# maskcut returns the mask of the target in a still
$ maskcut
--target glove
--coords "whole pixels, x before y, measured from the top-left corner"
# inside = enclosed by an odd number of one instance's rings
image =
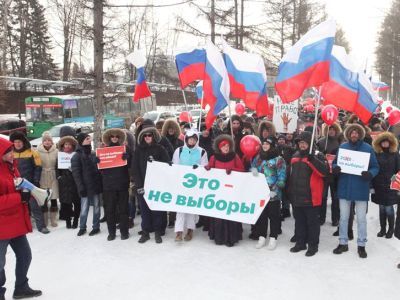
[[[26,179],[18,177],[20,178],[14,178],[14,184],[17,189],[21,190],[25,190],[32,191],[35,187],[35,185],[31,183],[31,182]]]
[[[204,167],[206,171],[208,171],[212,168],[211,167],[207,165],[207,166]]]
[[[362,178],[366,181],[368,181],[372,180],[372,176],[370,172],[366,171],[363,171],[361,174]]]
[[[341,167],[340,166],[336,166],[332,168],[332,174],[337,176],[338,175],[339,175],[341,171]]]
[[[172,166],[173,165],[172,161],[168,161],[170,162],[167,162],[169,166]]]
[[[101,162],[100,158],[96,156],[95,161],[95,163],[99,164]]]
[[[126,152],[122,154],[122,160],[127,160],[129,155],[128,156],[128,152],[127,154]]]
[[[198,165],[196,164],[192,166],[193,169],[197,169],[198,167]]]
[[[87,193],[86,190],[81,190],[79,193],[80,196],[83,197],[87,197]]]
[[[145,193],[144,188],[139,188],[138,190],[137,188],[137,192],[139,195],[143,195]]]
[[[21,194],[21,202],[24,203],[29,203],[29,201],[31,197],[31,195],[29,191],[22,191]]]
[[[276,197],[277,195],[278,194],[274,191],[270,191],[270,197],[271,199]]]
[[[149,156],[147,159],[148,162],[153,162],[154,160],[153,156]]]
[[[257,169],[258,168],[251,168],[251,171],[253,176],[257,177],[259,173]]]
[[[226,169],[226,174],[229,175],[231,174],[232,170],[230,169]]]

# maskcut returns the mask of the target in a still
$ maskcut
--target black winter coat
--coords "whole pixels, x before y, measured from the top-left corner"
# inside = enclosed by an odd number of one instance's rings
[[[59,185],[59,197],[60,203],[69,204],[76,203],[80,198],[74,179],[73,175],[71,171],[67,169],[57,169],[57,177]]]
[[[89,154],[84,153],[83,149],[79,146],[71,160],[71,168],[74,179],[81,197],[88,196],[93,196],[102,193],[102,178],[97,166],[95,153],[93,151]]]
[[[127,191],[129,188],[130,177],[129,170],[128,171],[129,164],[126,165],[126,166],[111,168],[100,170],[100,172],[102,176],[102,181],[103,191]],[[128,162],[130,162],[130,159],[128,159]]]

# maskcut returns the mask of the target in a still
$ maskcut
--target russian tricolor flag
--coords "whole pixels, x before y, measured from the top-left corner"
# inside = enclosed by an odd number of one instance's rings
[[[321,95],[324,99],[324,104],[331,104],[348,111],[353,111],[354,108],[358,100],[358,89],[359,85],[358,80],[358,71],[350,57],[347,54],[344,47],[334,45],[332,51],[332,55],[330,61],[330,80],[322,85]]]
[[[278,74],[275,86],[278,94],[284,103],[290,102],[300,98],[306,88],[315,87],[321,85],[329,80],[329,72],[330,60],[336,29],[336,23],[332,19],[321,23],[308,32],[294,45],[289,50],[283,57],[279,66]]]
[[[198,103],[201,103],[201,101],[203,97],[203,81],[201,80],[196,86],[195,90],[197,98]]]
[[[126,60],[135,66],[138,75],[137,76],[133,101],[137,102],[141,99],[151,97],[151,93],[147,84],[145,75],[144,71],[144,67],[146,63],[146,58],[144,52],[141,50],[136,50],[136,51],[130,54],[126,57]]]
[[[372,82],[373,89],[379,91],[389,90],[390,89],[389,85],[383,82],[379,81],[373,81],[372,79],[371,83]]]
[[[229,78],[222,54],[216,46],[209,40],[206,46],[206,58],[205,71],[203,85],[204,96],[203,99],[203,107],[209,104],[210,108],[206,118],[206,124],[207,128],[211,128],[216,116],[228,105],[229,101],[230,89]]]
[[[264,116],[268,114],[268,101],[266,91],[267,77],[264,62],[261,56],[257,54],[250,53],[232,48],[223,39],[223,45],[224,59],[230,82],[230,93],[232,97],[242,99],[247,107],[253,110],[255,110],[258,116]],[[261,102],[265,102],[263,106]]]
[[[204,48],[194,47],[189,48],[181,49],[175,52],[175,59],[182,90],[191,83],[198,80],[203,80],[205,71],[206,59],[206,51]]]
[[[364,72],[359,72],[358,77],[359,86],[358,95],[358,100],[353,111],[360,119],[363,123],[367,124],[370,119],[375,111],[378,105],[378,101],[377,96],[373,89],[372,83]]]

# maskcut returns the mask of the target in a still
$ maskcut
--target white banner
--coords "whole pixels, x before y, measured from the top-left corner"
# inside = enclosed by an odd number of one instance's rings
[[[251,224],[256,222],[269,200],[269,189],[265,177],[261,174],[254,176],[250,173],[238,172],[233,172],[228,176],[225,170],[219,169],[212,169],[208,171],[201,167],[194,169],[190,166],[176,165],[169,166],[167,163],[153,162],[147,164],[147,168],[144,188],[145,192],[144,197],[148,205],[151,210],[172,211],[201,215],[213,217]]]
[[[64,152],[58,152],[58,169],[70,169],[71,165],[71,159],[75,152],[69,154]]]
[[[291,133],[295,132],[297,128],[298,116],[298,100],[291,102],[286,104],[282,102],[279,96],[274,96],[274,100],[273,123],[276,129],[276,132],[281,133]]]
[[[337,160],[337,165],[341,167],[341,172],[344,173],[356,175],[361,175],[362,171],[368,171],[370,157],[370,153],[363,152],[359,151],[353,151],[339,148]]]

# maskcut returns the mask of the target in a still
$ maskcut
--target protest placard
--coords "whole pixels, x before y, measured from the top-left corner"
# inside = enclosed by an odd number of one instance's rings
[[[69,154],[69,153],[62,152],[58,152],[58,169],[70,169],[71,165],[71,159],[75,152]]]
[[[273,123],[278,133],[291,133],[295,132],[297,128],[298,116],[298,100],[288,103],[283,103],[279,96],[274,96],[274,102]]]
[[[164,211],[174,211],[207,216],[230,220],[244,223],[255,224],[269,200],[269,189],[264,176],[261,174],[255,176],[251,173],[237,172],[233,172],[228,176],[225,170],[217,169],[206,170],[202,167],[195,169],[189,166],[177,165],[170,166],[165,163],[155,162],[147,163],[147,168],[144,188],[145,192],[144,197],[150,209]]]
[[[349,150],[340,148],[338,154],[337,165],[341,167],[341,172],[344,173],[356,175],[361,175],[362,171],[367,171],[369,166],[370,153]]]
[[[100,159],[100,163],[98,163],[98,169],[102,169],[113,168],[127,165],[127,160],[122,160],[122,156],[126,151],[126,150],[125,146],[113,146],[115,147],[110,147],[100,148],[96,149],[96,156]]]

